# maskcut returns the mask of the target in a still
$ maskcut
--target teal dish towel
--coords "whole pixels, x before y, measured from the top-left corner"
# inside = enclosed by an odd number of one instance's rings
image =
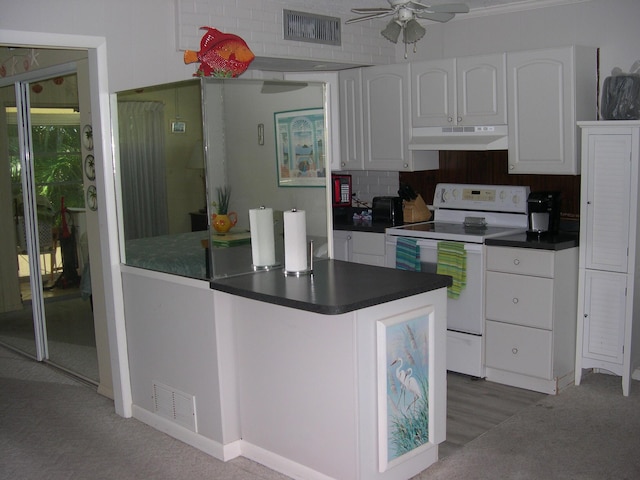
[[[417,239],[398,237],[396,247],[396,268],[402,270],[417,271],[421,271],[420,260],[420,248],[417,243]]]
[[[458,299],[466,284],[466,252],[464,248],[464,243],[458,242],[449,242],[444,241],[438,242],[437,251],[437,273],[439,274],[451,276],[453,281],[452,286],[448,287],[448,298]]]

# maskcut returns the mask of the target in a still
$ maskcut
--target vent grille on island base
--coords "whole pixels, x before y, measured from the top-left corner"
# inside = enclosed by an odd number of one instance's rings
[[[291,40],[331,45],[341,45],[341,27],[340,18],[295,11],[283,9],[284,40]]]
[[[196,409],[194,396],[181,392],[159,383],[153,383],[153,388],[154,408],[156,413],[197,433]]]

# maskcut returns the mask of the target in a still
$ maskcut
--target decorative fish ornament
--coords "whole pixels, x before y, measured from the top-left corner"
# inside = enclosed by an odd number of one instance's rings
[[[193,76],[236,77],[244,72],[255,57],[244,40],[237,35],[225,33],[210,27],[200,27],[208,31],[202,36],[199,52],[185,50],[184,59],[185,64],[200,62],[200,67]]]

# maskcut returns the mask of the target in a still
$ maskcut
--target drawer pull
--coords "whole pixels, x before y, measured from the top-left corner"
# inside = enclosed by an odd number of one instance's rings
[[[517,298],[513,298],[512,301],[515,305],[516,304],[519,302],[519,299]]]
[[[512,352],[515,356],[518,352],[518,349],[514,347],[513,349],[512,347]]]
[[[514,259],[513,261],[514,265],[518,265],[520,264],[520,260],[518,259]]]

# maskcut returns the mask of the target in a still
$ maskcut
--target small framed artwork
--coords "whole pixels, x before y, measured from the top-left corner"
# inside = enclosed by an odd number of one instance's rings
[[[92,126],[88,124],[83,127],[82,132],[82,143],[85,148],[90,151],[93,150],[94,145],[93,142],[93,137]]]
[[[84,164],[84,171],[87,178],[87,179],[92,181],[95,180],[95,159],[93,155],[90,154],[85,157]]]
[[[186,122],[177,121],[173,121],[172,123],[171,121],[171,132],[181,134],[186,133]]]
[[[324,187],[326,180],[326,170],[324,109],[320,108],[308,109],[274,113],[276,144],[276,154],[278,178],[278,185],[282,187]]]
[[[377,333],[378,437],[379,453],[379,471],[383,472],[412,456],[434,446],[430,443],[432,424],[432,379],[434,375],[433,341],[434,335],[434,309],[429,306],[380,320],[376,323]]]
[[[87,188],[86,195],[86,204],[88,208],[92,211],[96,211],[98,207],[97,196],[97,190],[95,185],[91,185]]]

